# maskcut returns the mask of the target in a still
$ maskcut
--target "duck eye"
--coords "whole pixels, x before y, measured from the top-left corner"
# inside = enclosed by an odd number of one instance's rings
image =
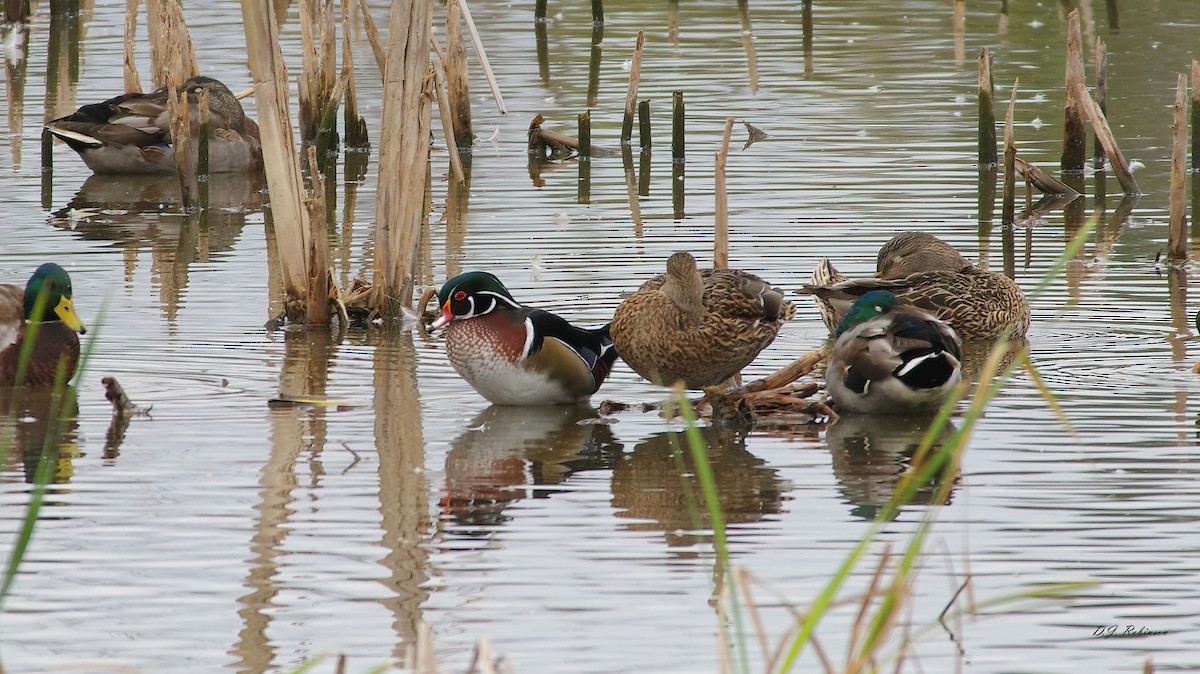
[[[464,291],[460,290],[455,293],[454,298],[455,301],[461,301],[465,300],[467,295]]]

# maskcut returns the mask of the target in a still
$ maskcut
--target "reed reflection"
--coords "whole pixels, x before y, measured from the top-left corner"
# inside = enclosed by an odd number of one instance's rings
[[[839,490],[851,508],[851,514],[866,520],[874,520],[879,511],[891,498],[902,477],[911,469],[911,459],[928,429],[930,420],[888,415],[843,415],[826,430],[826,441],[831,452],[833,469],[839,483]],[[938,479],[919,486],[909,505],[930,505],[938,490]],[[935,442],[932,450],[939,448],[955,430],[949,423]],[[953,493],[951,489],[945,502],[937,505],[947,505]]]
[[[29,25],[10,18],[11,22],[0,25],[0,44],[6,45],[4,50],[7,114],[12,167],[20,167],[22,159],[22,145],[24,110],[24,98],[29,48]]]
[[[691,547],[711,540],[711,523],[703,503],[690,450],[684,444],[683,434],[661,433],[647,438],[621,457],[613,470],[612,488],[613,502],[618,517],[630,519],[626,527],[632,530],[662,531],[667,544],[672,547]],[[706,452],[714,474],[719,501],[727,524],[732,525],[761,521],[765,516],[780,512],[789,485],[761,459],[747,451],[745,433],[708,427],[699,430],[707,446]]]
[[[612,468],[621,450],[608,427],[593,408],[585,406],[514,407],[492,405],[476,415],[453,443],[446,457],[446,488],[441,503],[443,516],[457,524],[455,533],[481,537],[489,531],[475,528],[502,524],[511,518],[504,513],[510,505],[524,498],[547,498],[556,490],[539,487],[559,485],[576,472]]]
[[[238,671],[260,672],[269,671],[276,656],[275,648],[268,634],[276,598],[283,589],[277,578],[282,558],[289,553],[284,544],[292,528],[290,521],[296,510],[292,506],[299,483],[296,467],[302,453],[308,453],[311,474],[315,480],[324,473],[319,461],[326,441],[325,409],[319,406],[275,407],[271,412],[271,452],[261,472],[259,498],[253,536],[250,542],[249,571],[243,585],[251,591],[239,598],[242,627],[231,653],[239,658]],[[334,349],[328,330],[322,329],[287,330],[284,334],[285,352],[281,370],[279,388],[281,396],[324,397],[329,369],[334,361]],[[309,487],[320,488],[315,482]]]

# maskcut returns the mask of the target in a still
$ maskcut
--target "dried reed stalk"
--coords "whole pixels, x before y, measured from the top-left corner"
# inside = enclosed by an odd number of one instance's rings
[[[1191,93],[1190,97],[1191,115],[1191,150],[1192,154],[1191,163],[1192,168],[1200,171],[1200,60],[1193,60],[1191,64]]]
[[[1173,109],[1172,144],[1170,171],[1168,254],[1169,259],[1178,261],[1187,259],[1187,225],[1186,221],[1187,199],[1187,185],[1186,174],[1188,126],[1187,121],[1187,77],[1183,74],[1178,74],[1176,96]]]
[[[137,16],[140,0],[126,0],[126,11],[124,29],[124,91],[128,93],[142,91],[139,75],[137,69],[135,57],[135,46],[137,22]]]
[[[1092,99],[1084,86],[1080,84],[1077,89],[1076,98],[1082,105],[1083,110],[1091,120],[1094,129],[1114,170],[1115,175],[1122,186],[1126,194],[1141,194],[1140,189],[1130,170],[1128,165],[1115,140],[1104,114]]]
[[[303,180],[295,144],[293,128],[288,112],[288,80],[279,45],[278,27],[270,7],[259,0],[242,0],[242,11],[250,68],[255,84],[255,97],[262,140],[265,172],[271,196],[271,204],[284,285],[285,311],[290,319],[298,321],[302,315],[314,322],[322,322],[319,317],[308,316],[304,301],[308,284],[307,262],[311,236],[307,209],[304,204]],[[327,311],[323,320],[329,320]]]
[[[1014,81],[1005,118],[1004,143],[1004,175],[1002,205],[1002,224],[1006,231],[1010,231],[1015,219],[1016,166],[1016,147],[1013,128],[1016,95],[1019,81]]]
[[[327,210],[325,199],[326,190],[323,173],[315,168],[318,164],[316,146],[311,144],[306,147],[312,184],[310,194],[303,200],[308,218],[309,240],[307,267],[306,314],[308,324],[329,323],[329,311],[330,287],[332,283],[328,262],[328,243],[325,222]],[[346,326],[344,320],[341,325]]]
[[[462,0],[449,0],[447,6],[446,29],[446,53],[443,62],[454,136],[459,148],[467,148],[473,146],[474,140],[465,43],[463,39],[462,14]]]
[[[180,0],[147,0],[147,15],[148,33],[151,37],[151,74],[155,87],[176,86],[188,78],[199,74],[197,57],[187,29]],[[173,47],[181,50],[177,54],[172,51]]]
[[[425,178],[428,156],[428,129],[420,127],[430,103],[425,95],[430,41],[432,37],[432,0],[392,0],[388,39],[390,44],[385,65],[377,199],[376,203],[374,283],[370,303],[373,309],[385,315],[396,315],[400,307],[411,304],[414,262],[419,243],[426,195]]]
[[[386,67],[387,59],[377,27],[371,15],[367,6],[367,0],[359,0],[359,4],[367,37],[372,49],[381,77],[385,77],[384,72]]]
[[[645,39],[644,31],[639,30],[637,36],[633,53],[626,99],[621,135],[621,145],[627,145],[631,141],[640,75],[640,67]]]
[[[992,78],[990,53],[987,47],[980,48],[978,70],[978,164],[980,168],[994,166],[998,161],[996,138],[996,122],[994,110],[994,90]]]
[[[438,68],[432,68],[434,78],[433,85],[435,91],[439,114],[445,140],[450,157],[450,162],[455,181],[461,183],[465,181],[465,177],[453,127],[452,112],[448,98]],[[445,63],[443,54],[438,45],[437,38],[433,37],[432,43],[443,65]]]
[[[1064,141],[1061,160],[1061,169],[1065,172],[1069,171],[1082,172],[1086,158],[1086,130],[1084,124],[1082,104],[1079,98],[1078,89],[1084,85],[1084,68],[1082,56],[1082,45],[1078,12],[1073,10],[1068,16],[1066,69],[1065,78],[1066,91],[1064,105]]]
[[[1107,49],[1104,41],[1097,36],[1095,43],[1095,97],[1101,111],[1106,114],[1107,82]],[[1097,134],[1093,146],[1093,165],[1097,171],[1105,169],[1105,156],[1102,144]]]
[[[357,95],[353,64],[353,53],[350,27],[353,21],[352,15],[356,6],[352,0],[342,0],[342,16],[343,28],[342,57],[343,69],[348,72],[344,97],[344,141],[346,146],[359,148],[369,146],[369,140],[365,121],[359,113],[357,105]]]
[[[473,45],[496,103],[500,114],[506,114],[506,108],[497,82],[469,9],[466,0],[457,0],[461,4],[462,18],[471,36]]]
[[[714,239],[714,268],[723,269],[728,267],[729,243],[729,225],[726,180],[726,166],[730,140],[734,121],[731,117],[726,119],[721,147],[715,156],[714,178],[715,182]]]

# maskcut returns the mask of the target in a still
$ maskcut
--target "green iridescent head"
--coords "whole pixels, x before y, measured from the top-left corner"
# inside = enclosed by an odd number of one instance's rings
[[[38,268],[27,283],[24,293],[24,306],[25,320],[33,322],[39,322],[59,320],[72,329],[82,334],[86,333],[85,327],[73,308],[71,280],[66,270],[54,263],[45,263]]]
[[[898,305],[898,300],[894,294],[884,290],[874,290],[865,294],[856,301],[839,324],[836,333],[839,336],[851,328],[883,314]]]
[[[433,329],[441,328],[453,320],[473,318],[487,314],[499,307],[516,308],[520,307],[500,280],[491,273],[471,270],[448,280],[438,293],[441,316],[431,325]]]

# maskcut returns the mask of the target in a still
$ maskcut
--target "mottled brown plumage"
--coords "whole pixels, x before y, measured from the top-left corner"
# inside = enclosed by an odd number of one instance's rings
[[[800,291],[815,296],[823,320],[832,334],[854,300],[873,289],[889,290],[903,302],[927,311],[948,324],[965,340],[994,339],[1005,333],[1014,338],[1022,338],[1030,325],[1030,310],[1024,295],[1017,284],[1005,275],[982,270],[974,266],[950,246],[936,237],[922,232],[909,232],[895,237],[881,248],[877,257],[877,277],[851,280],[840,273],[824,258],[813,272],[812,283]]]
[[[667,264],[667,273],[649,280],[619,306],[611,324],[612,339],[617,352],[635,372],[653,382],[669,386],[681,380],[689,389],[721,384],[739,372],[775,339],[783,322],[794,316],[794,306],[784,299],[784,294],[753,274],[732,269],[698,270],[694,258],[687,252],[673,254]]]

